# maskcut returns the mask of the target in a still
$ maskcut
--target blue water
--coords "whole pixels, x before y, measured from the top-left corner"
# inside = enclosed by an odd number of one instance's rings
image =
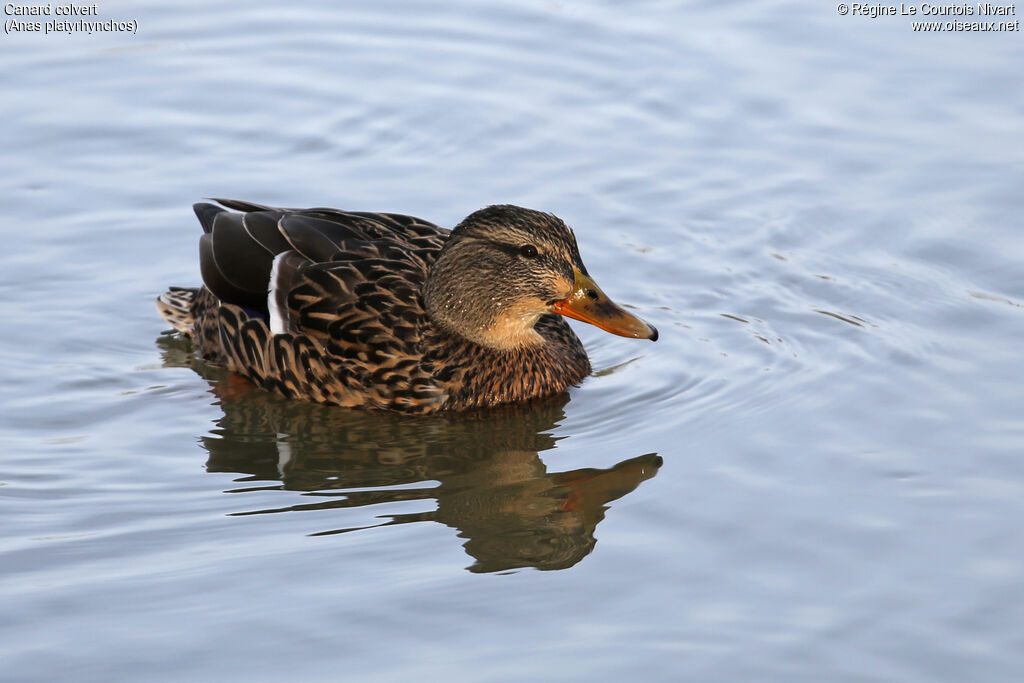
[[[753,680],[1019,680],[1024,671],[1024,442],[1021,347],[1024,336],[1024,99],[1021,33],[919,33],[906,17],[841,16],[825,3],[538,2],[371,3],[102,3],[97,20],[138,20],[138,34],[4,35],[0,40],[0,179],[4,208],[0,295],[4,323],[0,376],[0,679],[9,680]],[[659,327],[658,343],[630,341],[575,322],[596,372],[569,395],[518,410],[414,420],[292,403],[245,389],[199,362],[157,316],[151,300],[168,286],[199,283],[194,200],[222,195],[282,206],[324,205],[415,214],[447,226],[488,203],[514,203],[554,212],[574,227],[587,267],[607,293]]]

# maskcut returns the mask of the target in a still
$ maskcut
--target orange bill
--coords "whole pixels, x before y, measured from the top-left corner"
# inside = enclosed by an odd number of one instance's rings
[[[556,302],[551,306],[554,312],[594,325],[608,332],[621,336],[657,340],[658,334],[656,328],[628,312],[610,300],[591,278],[574,267],[574,281],[573,290],[567,298]]]

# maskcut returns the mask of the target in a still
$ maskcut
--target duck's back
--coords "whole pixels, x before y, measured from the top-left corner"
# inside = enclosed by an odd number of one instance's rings
[[[334,209],[280,209],[231,200],[216,200],[221,206],[205,203],[194,206],[204,232],[200,240],[200,264],[204,287],[197,290],[173,288],[157,304],[170,323],[193,337],[201,356],[284,396],[340,405],[367,406],[428,412],[441,398],[431,378],[419,367],[421,338],[430,328],[421,300],[422,283],[450,231],[415,217],[386,213],[347,212]]]

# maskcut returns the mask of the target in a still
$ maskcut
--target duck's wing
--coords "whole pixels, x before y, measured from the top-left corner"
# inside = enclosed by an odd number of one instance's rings
[[[207,287],[221,301],[242,306],[265,317],[269,315],[268,295],[274,288],[271,277],[275,261],[281,254],[293,251],[295,255],[280,262],[292,265],[280,274],[292,277],[300,265],[296,257],[314,264],[365,258],[393,259],[400,270],[406,252],[412,253],[418,261],[432,262],[450,231],[415,217],[386,213],[349,212],[326,208],[304,209],[282,209],[234,200],[217,199],[220,206],[208,203],[195,204],[194,209],[203,227],[204,233],[200,240],[200,261],[202,277]]]
[[[226,210],[209,203],[194,206],[204,230],[200,248],[202,278],[208,289],[223,302],[236,304],[265,319],[271,333],[308,336],[332,355],[389,367],[416,345],[426,318],[420,294],[428,271],[450,231],[414,217],[387,213],[347,212],[334,209],[280,209],[231,200],[217,200]]]

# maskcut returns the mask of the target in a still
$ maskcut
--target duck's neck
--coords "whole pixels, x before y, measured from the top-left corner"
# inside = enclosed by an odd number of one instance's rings
[[[460,372],[451,399],[459,408],[472,407],[484,407],[523,401],[557,394],[582,381],[590,371],[590,364],[581,343],[565,322],[556,316],[541,317],[535,332],[541,343],[508,350],[493,349],[467,341],[451,340],[446,353],[459,359]]]

